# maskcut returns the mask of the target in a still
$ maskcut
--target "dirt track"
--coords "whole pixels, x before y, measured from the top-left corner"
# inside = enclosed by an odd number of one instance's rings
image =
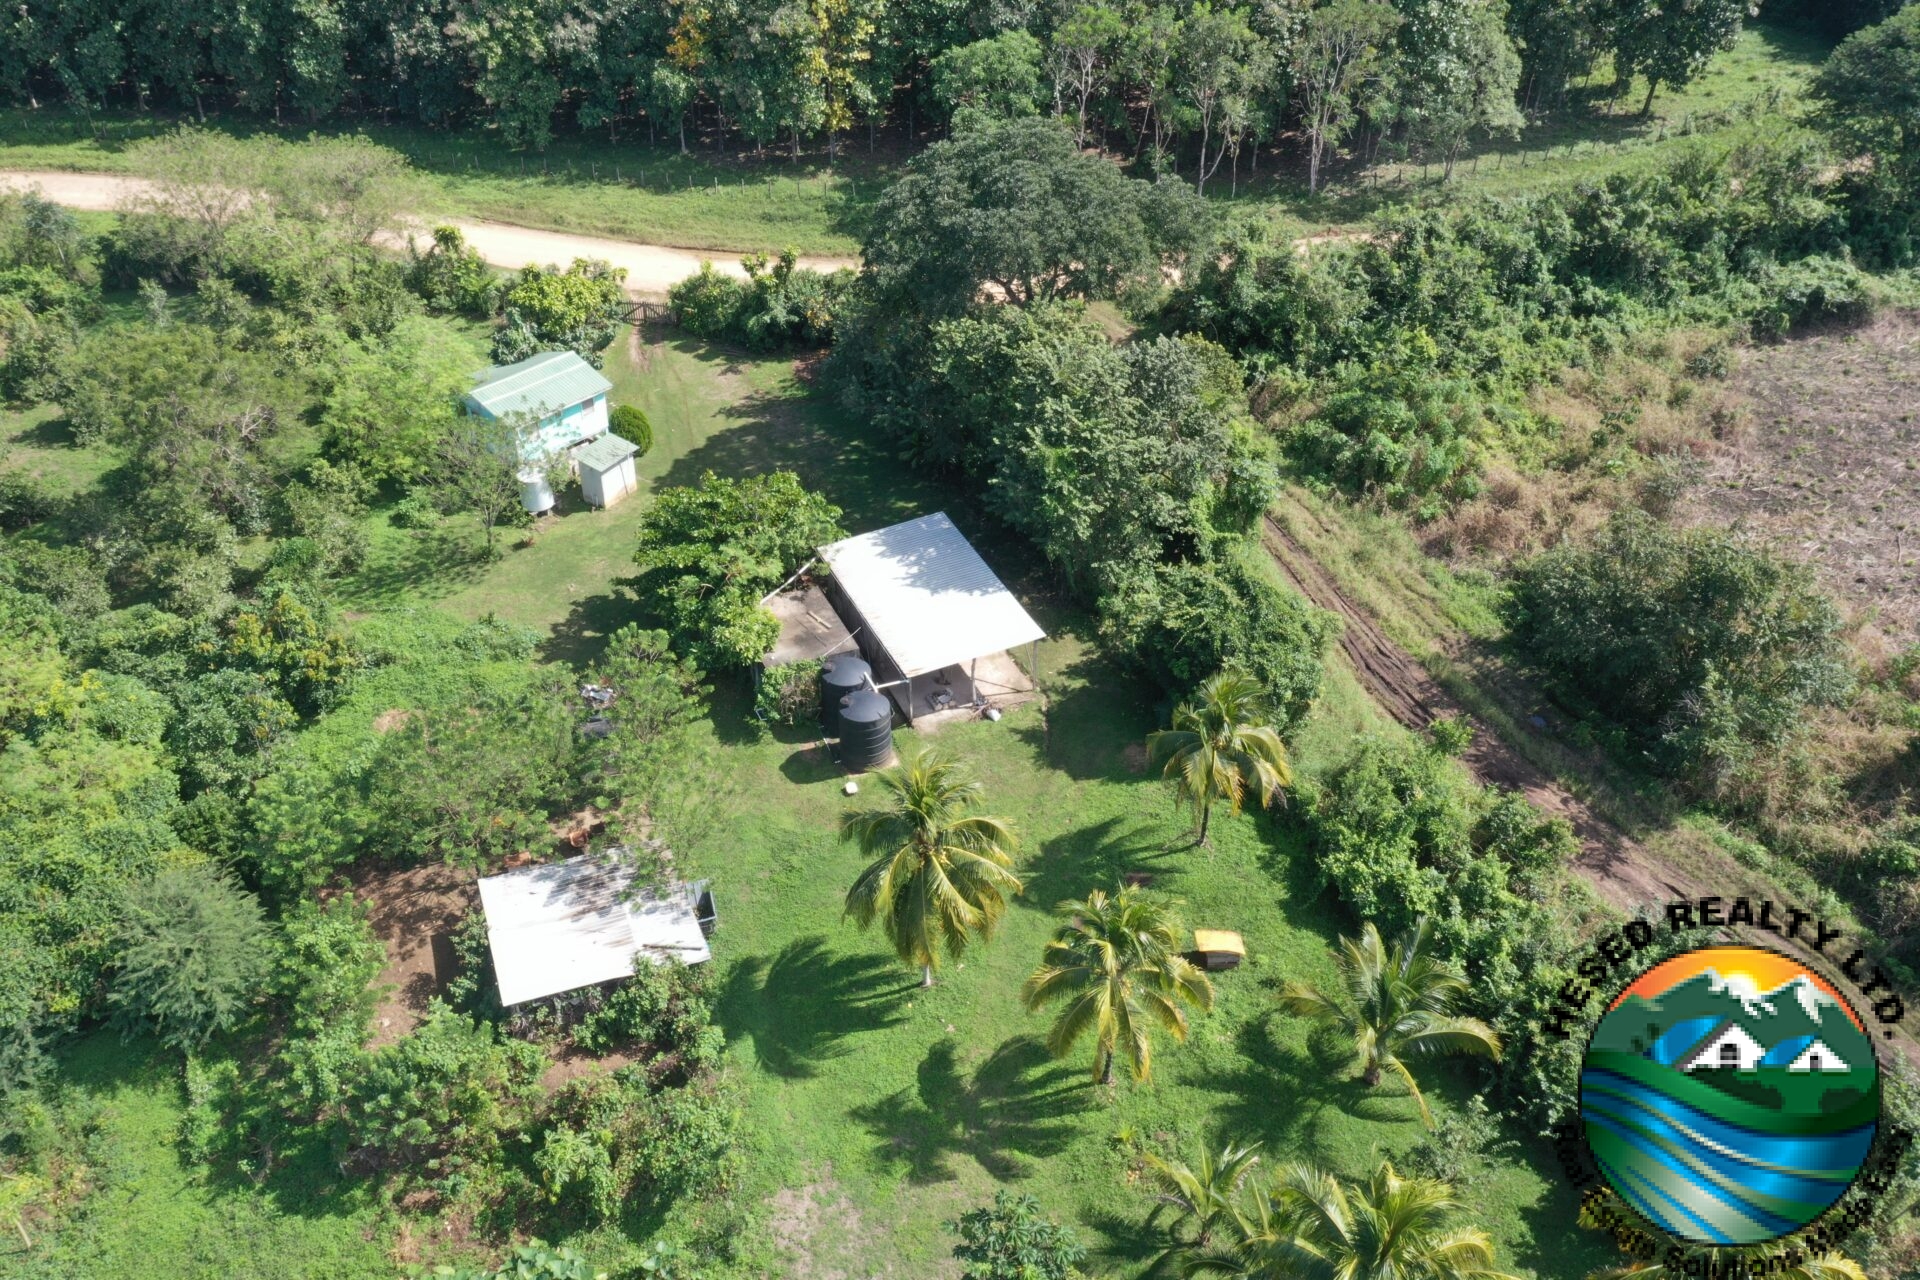
[[[1575,865],[1606,901],[1626,911],[1704,892],[1701,883],[1656,860],[1621,830],[1547,776],[1486,725],[1475,720],[1476,734],[1463,762],[1479,782],[1521,792],[1540,810],[1567,818],[1583,846]],[[1429,675],[1419,661],[1388,637],[1368,612],[1346,596],[1328,573],[1270,516],[1263,537],[1269,552],[1288,578],[1314,605],[1340,615],[1343,622],[1342,647],[1367,691],[1400,724],[1419,731],[1441,715],[1467,716],[1463,708]]]
[[[744,277],[736,252],[691,250],[612,239],[532,229],[499,222],[435,218],[423,213],[418,219],[421,236],[429,222],[454,224],[488,263],[509,270],[533,264],[566,264],[576,257],[601,258],[627,270],[626,291],[632,297],[662,298],[670,286],[697,271],[702,260],[713,260],[717,268],[736,277]],[[145,189],[144,180],[130,176],[92,173],[0,170],[0,189],[21,190],[37,188],[47,199],[72,208],[109,212]],[[859,266],[856,258],[802,258],[801,265],[821,270]]]

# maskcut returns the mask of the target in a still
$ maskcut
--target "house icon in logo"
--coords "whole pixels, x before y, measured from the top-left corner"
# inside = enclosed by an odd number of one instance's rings
[[[1733,1017],[1722,1020],[1691,1049],[1672,1063],[1682,1071],[1720,1070],[1753,1071],[1763,1068],[1783,1067],[1790,1073],[1848,1074],[1853,1070],[1844,1058],[1817,1035],[1794,1036],[1769,1047],[1763,1045]]]

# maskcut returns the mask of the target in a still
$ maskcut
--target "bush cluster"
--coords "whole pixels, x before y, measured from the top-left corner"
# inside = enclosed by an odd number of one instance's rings
[[[751,255],[741,260],[748,277],[741,281],[717,271],[711,261],[703,261],[698,273],[674,285],[668,296],[669,307],[681,328],[703,339],[735,343],[752,350],[813,349],[830,345],[834,339],[836,316],[846,304],[855,273],[844,269],[827,274],[798,266],[797,254],[789,249],[770,262],[764,255]]]

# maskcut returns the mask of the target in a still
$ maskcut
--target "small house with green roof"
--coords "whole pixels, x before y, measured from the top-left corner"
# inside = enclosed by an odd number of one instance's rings
[[[583,446],[606,439],[610,431],[608,397],[612,384],[597,370],[573,351],[552,351],[474,373],[475,387],[463,398],[467,413],[492,421],[513,419],[525,428],[520,440],[520,483],[523,506],[537,515],[555,504],[548,470],[563,457],[581,476],[583,492],[594,506],[607,506],[632,490],[632,445],[625,442],[625,488],[621,487],[620,463],[596,456],[596,461],[608,464],[593,470],[591,484],[576,455]]]
[[[490,420],[519,418],[530,431],[522,446],[524,462],[534,463],[559,456],[575,446],[609,431],[608,395],[612,384],[599,372],[573,351],[544,352],[511,364],[489,368],[473,375],[476,384],[464,399],[468,412]]]

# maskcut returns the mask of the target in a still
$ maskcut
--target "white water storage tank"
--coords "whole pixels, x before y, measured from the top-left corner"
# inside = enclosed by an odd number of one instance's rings
[[[529,468],[518,473],[521,500],[526,511],[536,515],[545,513],[555,505],[555,498],[545,469]]]

